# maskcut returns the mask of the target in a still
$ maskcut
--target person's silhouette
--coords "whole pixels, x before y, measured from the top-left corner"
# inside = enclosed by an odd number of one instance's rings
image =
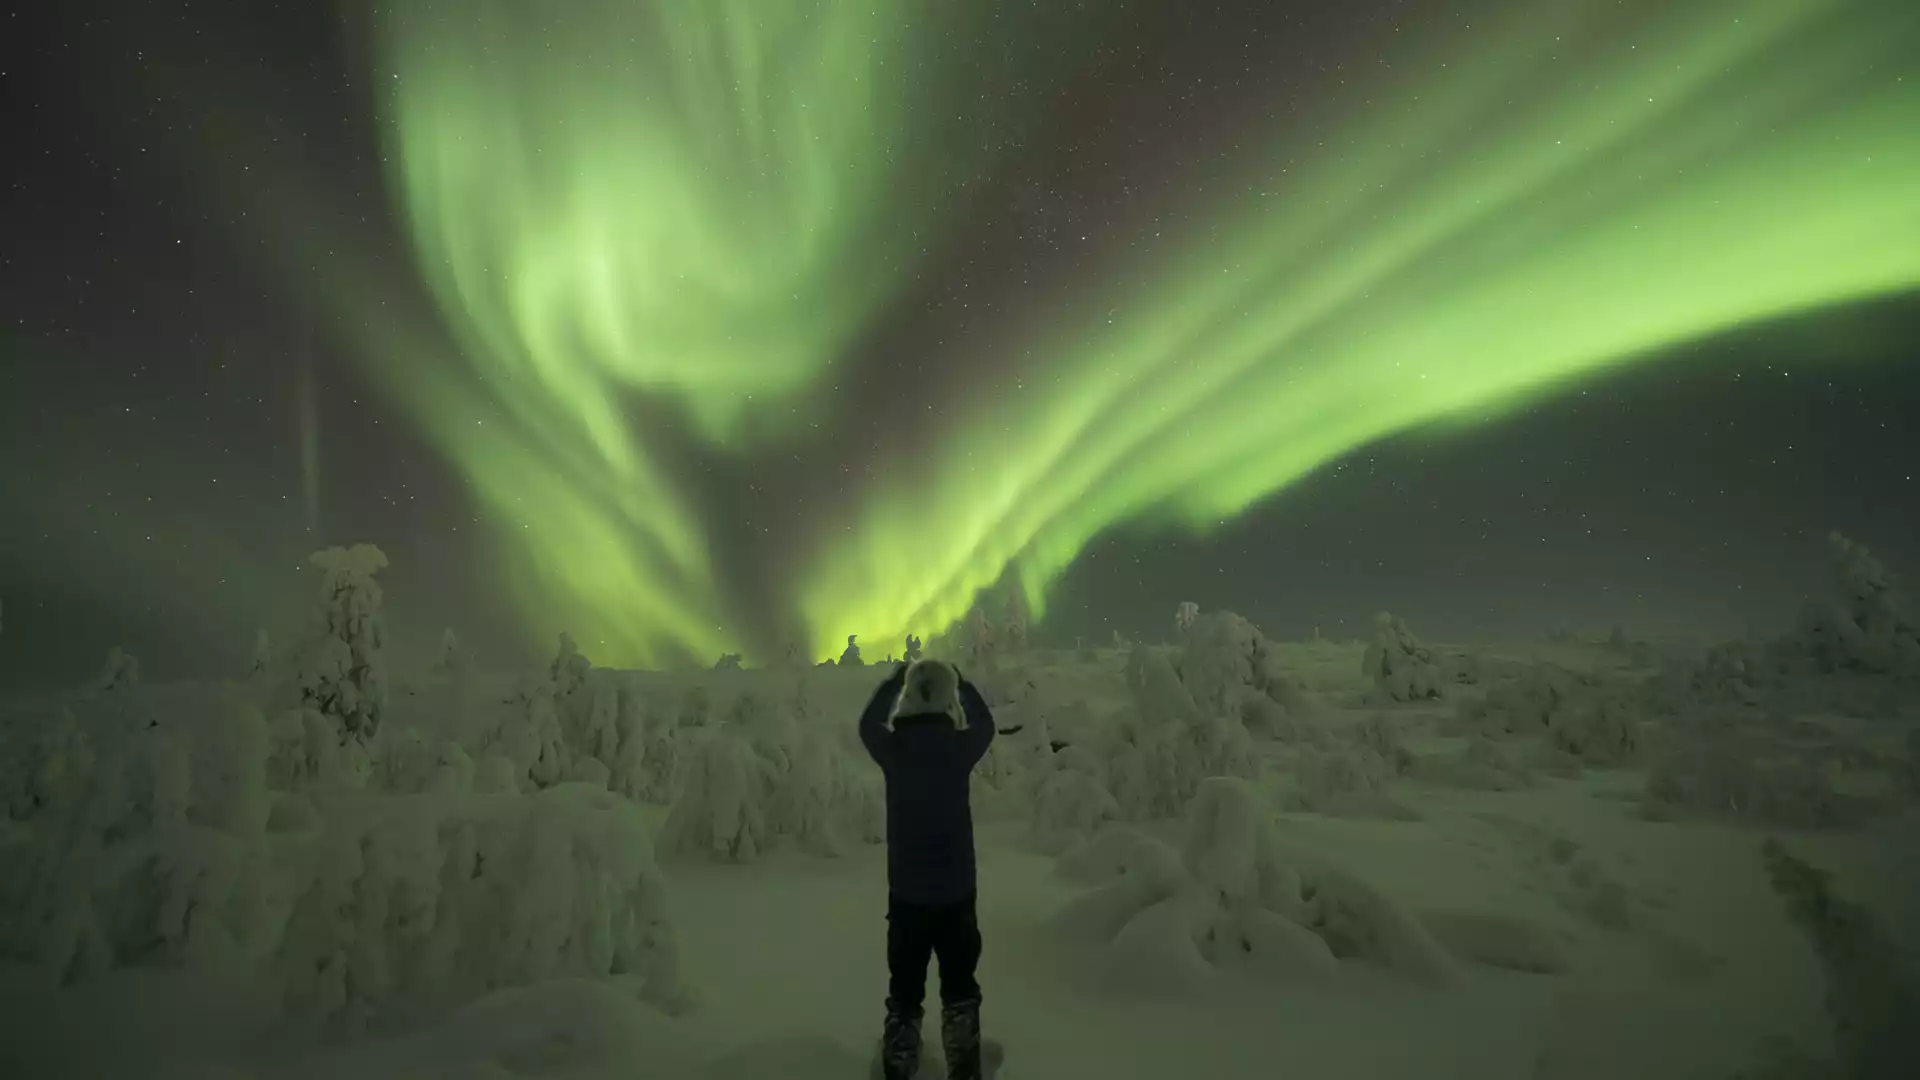
[[[918,1069],[926,976],[931,957],[938,956],[942,1007],[942,1039],[950,1080],[978,1080],[981,1074],[980,991],[975,972],[983,945],[976,914],[977,880],[968,776],[996,735],[992,717],[983,697],[952,665],[936,660],[922,660],[896,669],[876,690],[859,720],[862,741],[885,775],[889,885],[887,952],[890,978],[881,1048],[882,1071],[887,1080],[907,1080]]]

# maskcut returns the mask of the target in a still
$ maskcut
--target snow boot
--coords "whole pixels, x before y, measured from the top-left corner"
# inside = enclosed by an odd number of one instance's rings
[[[974,1000],[944,1005],[942,1011],[942,1039],[947,1069],[947,1080],[982,1080],[982,1051],[979,1018],[980,1001]]]
[[[881,1044],[882,1074],[885,1080],[912,1080],[919,1067],[922,1044],[921,1027],[923,1012],[920,1008],[898,1008],[889,1000],[885,1019]]]

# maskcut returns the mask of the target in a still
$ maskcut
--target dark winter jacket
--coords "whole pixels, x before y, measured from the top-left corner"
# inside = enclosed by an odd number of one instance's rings
[[[885,774],[889,889],[896,897],[913,903],[942,904],[962,900],[976,888],[976,867],[968,776],[991,744],[995,731],[989,708],[975,687],[962,678],[957,689],[966,724],[959,728],[947,714],[894,716],[890,727],[888,719],[907,677],[904,665],[878,687],[859,720],[862,740]]]

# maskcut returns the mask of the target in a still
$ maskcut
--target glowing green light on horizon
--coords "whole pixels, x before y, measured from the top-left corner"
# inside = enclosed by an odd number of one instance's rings
[[[888,474],[851,530],[823,549],[801,597],[817,651],[856,631],[877,642],[948,625],[1011,568],[1034,602],[1097,534],[1119,523],[1144,519],[1202,529],[1238,513],[1341,454],[1425,422],[1470,422],[1531,393],[1736,325],[1920,287],[1920,7],[1831,2],[1655,4],[1638,4],[1639,27],[1591,50],[1579,38],[1618,4],[1561,4],[1447,64],[1313,154],[1307,168],[1262,178],[1176,252],[1114,276],[1106,304],[1112,325],[1074,326],[1034,351],[1044,375],[979,407],[926,468]]]

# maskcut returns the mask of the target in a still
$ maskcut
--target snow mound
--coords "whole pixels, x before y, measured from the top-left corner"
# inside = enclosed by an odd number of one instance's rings
[[[1390,792],[1403,771],[1396,761],[1363,744],[1323,749],[1305,746],[1294,755],[1292,784],[1281,793],[1281,804],[1285,809],[1341,817],[1393,820],[1418,820],[1420,815],[1408,805],[1393,798]]]
[[[1567,761],[1587,766],[1616,767],[1633,764],[1641,758],[1648,736],[1646,719],[1654,710],[1645,693],[1627,685],[1545,664],[1525,669],[1517,680],[1492,686],[1482,698],[1463,700],[1456,708],[1454,728],[1480,738],[1543,737],[1555,753]]]
[[[597,980],[558,979],[536,986],[497,991],[456,1011],[429,1029],[404,1036],[359,1042],[309,1060],[281,1075],[286,1080],[325,1080],[349,1076],[366,1080],[417,1080],[424,1077],[466,1080],[503,1080],[520,1076],[583,1077],[629,1075],[641,1062],[648,1077],[693,1078],[709,1076],[710,1060],[691,1035],[669,1017],[642,1002],[616,984]]]
[[[1642,798],[1642,812],[1653,820],[1717,819],[1769,827],[1828,829],[1849,827],[1868,819],[1877,808],[1873,800],[1837,789],[1833,773],[1801,757],[1721,746],[1703,740],[1683,743],[1661,755],[1650,770]]]
[[[1242,779],[1219,777],[1205,781],[1188,807],[1185,839],[1179,851],[1142,833],[1121,830],[1062,855],[1056,867],[1061,877],[1094,885],[1055,914],[1055,928],[1067,940],[1092,950],[1102,983],[1138,992],[1194,992],[1214,982],[1224,971],[1239,970],[1270,978],[1318,980],[1336,976],[1345,960],[1375,963],[1422,983],[1444,985],[1456,976],[1452,959],[1416,919],[1345,870],[1285,845],[1259,794]]]
[[[1421,925],[1454,956],[1488,966],[1534,974],[1562,974],[1570,969],[1570,960],[1562,940],[1541,925],[1514,915],[1470,910],[1430,909],[1420,913]]]
[[[1501,742],[1482,736],[1474,736],[1455,753],[1417,757],[1412,767],[1412,774],[1422,781],[1441,786],[1493,792],[1518,791],[1533,786],[1536,777],[1523,758]]]

